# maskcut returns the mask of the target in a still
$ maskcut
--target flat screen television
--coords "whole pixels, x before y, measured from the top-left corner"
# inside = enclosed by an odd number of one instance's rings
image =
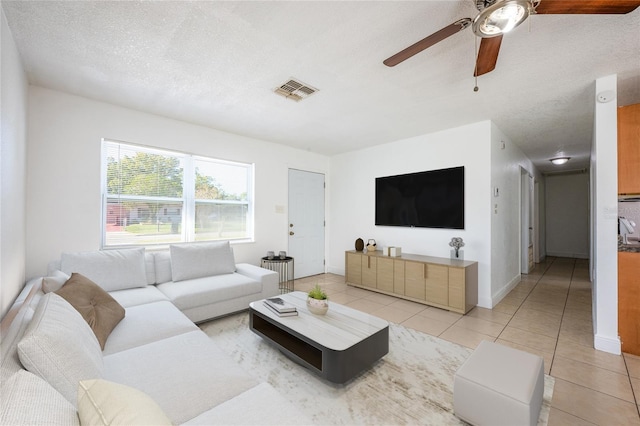
[[[386,226],[421,227],[430,228],[464,229],[464,166],[458,167],[376,178],[375,209],[375,225]]]

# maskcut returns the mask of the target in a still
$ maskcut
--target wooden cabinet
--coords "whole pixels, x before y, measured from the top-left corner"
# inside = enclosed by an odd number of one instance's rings
[[[345,259],[346,267],[346,280],[348,284],[461,313],[465,313],[477,305],[478,262],[456,260],[441,258],[408,254],[404,254],[400,257],[391,257],[385,256],[379,251],[371,253],[352,251],[347,251]]]
[[[394,259],[394,279],[393,294],[403,296],[405,293],[405,262],[401,260]]]
[[[405,296],[422,301],[426,300],[425,270],[426,265],[423,263],[407,261],[409,262],[405,262]]]
[[[622,344],[622,351],[629,354],[640,355],[640,253],[626,252],[618,252],[618,322],[619,334]]]
[[[362,257],[362,286],[374,289],[377,287],[377,258],[373,256],[368,256],[366,255]]]
[[[640,104],[636,104],[618,108],[618,194],[640,194]]]
[[[377,275],[376,288],[382,291],[390,292],[394,292],[394,260],[391,258],[377,258]]]
[[[347,282],[350,282],[358,285],[362,284],[362,256],[359,254],[351,253],[347,252],[346,257],[346,278]]]
[[[448,295],[449,299],[448,301],[449,305],[456,309],[463,310],[465,309],[465,268],[450,268],[448,276]]]
[[[425,278],[426,288],[426,301],[432,304],[445,306],[449,306],[449,289],[448,280],[449,270],[448,266],[433,264],[426,264],[426,274]]]

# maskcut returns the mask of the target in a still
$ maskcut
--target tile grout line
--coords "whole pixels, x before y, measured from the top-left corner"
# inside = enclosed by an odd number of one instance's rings
[[[571,285],[575,271],[575,259],[574,262],[571,277],[570,276],[569,286],[567,290],[567,294],[563,308],[562,314],[560,322],[560,326],[559,326],[552,358],[551,363],[549,370],[549,374],[551,375],[556,356],[558,345],[560,339],[560,335],[562,328],[562,324],[564,321],[566,310],[567,305],[569,300],[569,296],[571,288]]]
[[[638,398],[640,395],[636,396],[636,394],[631,378],[631,373],[628,366],[626,358],[623,352],[621,355],[623,359],[627,373],[628,378],[632,393],[635,402],[637,413],[638,411],[638,415],[640,418],[640,407],[639,403]]]
[[[522,306],[526,301],[530,295],[537,286],[540,281],[554,262],[555,262],[555,257],[548,266],[544,270],[535,282],[534,286],[531,289],[527,294],[527,296],[521,302],[518,307],[509,320],[499,335],[496,339],[496,342],[500,338],[517,313],[522,307]],[[521,345],[516,342],[511,342],[514,343]],[[526,344],[521,346],[527,346]]]

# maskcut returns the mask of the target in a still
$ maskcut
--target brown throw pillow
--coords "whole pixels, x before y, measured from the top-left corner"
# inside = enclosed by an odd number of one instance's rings
[[[125,310],[118,302],[99,286],[84,276],[78,273],[73,273],[68,281],[58,290],[54,292],[68,301],[82,316],[87,322],[95,334],[103,350],[108,337],[117,324],[125,317]]]

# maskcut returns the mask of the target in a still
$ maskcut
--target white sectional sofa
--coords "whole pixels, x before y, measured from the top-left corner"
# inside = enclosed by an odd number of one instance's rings
[[[278,294],[278,277],[276,273],[251,265],[228,265],[233,256],[227,243],[174,246],[167,252],[145,253],[143,249],[63,254],[60,261],[51,264],[49,276],[28,282],[12,308],[2,321],[1,362],[0,366],[1,424],[64,424],[99,423],[159,424],[164,419],[173,424],[310,424],[309,420],[270,386],[242,369],[207,337],[194,323],[248,308],[249,302]],[[124,316],[101,342],[95,327],[104,313],[111,314],[123,308]],[[78,302],[73,300],[75,287],[71,284],[79,276],[91,295]],[[98,286],[108,292],[107,300],[92,295]],[[63,279],[67,284],[58,290]],[[72,280],[65,281],[72,272]]]

